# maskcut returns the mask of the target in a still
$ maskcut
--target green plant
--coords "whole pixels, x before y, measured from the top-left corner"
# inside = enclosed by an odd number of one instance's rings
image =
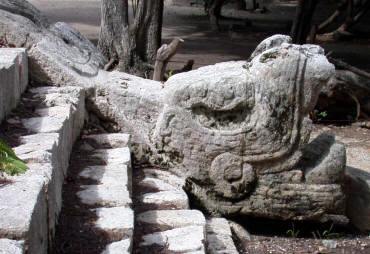
[[[318,114],[317,116],[322,119],[327,117],[328,115],[329,114],[325,111],[323,111],[319,113]]]
[[[173,70],[169,70],[168,74],[168,78],[171,78],[169,77],[173,76],[174,72]]]
[[[11,148],[4,142],[0,140],[0,171],[4,172],[10,175],[15,175],[23,173],[28,169],[27,165],[20,159],[17,156]]]
[[[313,235],[315,239],[330,239],[337,238],[341,237],[341,234],[333,231],[334,224],[331,224],[330,228],[326,230],[324,230],[321,234],[319,230],[313,231],[312,234]]]
[[[292,228],[286,231],[286,233],[288,237],[297,238],[300,232],[300,231],[295,229],[295,225],[293,224],[292,223]]]

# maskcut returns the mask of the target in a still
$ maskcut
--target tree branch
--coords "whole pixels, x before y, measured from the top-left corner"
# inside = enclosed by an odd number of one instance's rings
[[[185,42],[180,38],[175,38],[169,45],[165,44],[160,47],[157,52],[156,60],[154,70],[153,76],[153,80],[159,81],[163,81],[165,71],[169,60],[175,55],[180,43]]]

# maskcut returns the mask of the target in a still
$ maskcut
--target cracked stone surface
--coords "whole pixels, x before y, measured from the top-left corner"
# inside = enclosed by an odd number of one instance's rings
[[[189,227],[184,227],[156,233],[151,234],[143,236],[143,242],[139,245],[144,246],[157,245],[162,246],[166,246],[168,251],[179,252],[184,253],[192,251],[204,251],[204,247],[203,242],[205,239],[203,227],[199,226],[187,226]]]
[[[297,45],[289,44],[287,38],[276,36],[258,47],[254,57],[249,61],[221,63],[171,77],[162,88],[154,83],[115,72],[108,75],[111,79],[101,86],[97,85],[97,93],[94,99],[96,108],[113,118],[124,130],[133,134],[133,151],[136,158],[163,166],[179,176],[178,186],[184,187],[210,212],[231,215],[241,214],[284,219],[326,221],[332,214],[345,219],[345,196],[341,187],[344,181],[345,157],[344,146],[331,137],[320,136],[310,145],[311,122],[307,114],[313,109],[322,86],[326,84],[334,73],[334,67],[327,61],[322,48],[312,45]],[[155,188],[164,190],[169,187],[159,182],[151,181],[149,172],[144,179]],[[321,153],[315,155],[314,144],[321,144]],[[111,87],[117,80],[122,80],[122,86]],[[287,204],[286,199],[292,200]]]
[[[63,86],[69,84],[90,88],[89,109],[113,121],[125,132],[132,134],[132,151],[137,159],[164,167],[186,181],[184,187],[210,212],[231,216],[247,215],[287,220],[315,220],[324,221],[333,216],[345,218],[345,194],[341,186],[344,182],[345,156],[343,145],[335,140],[319,136],[315,142],[323,145],[321,155],[310,149],[309,139],[312,125],[307,115],[314,107],[321,89],[334,74],[334,66],[329,63],[322,48],[314,45],[295,45],[290,43],[290,38],[285,36],[274,36],[262,42],[248,61],[222,63],[173,76],[163,85],[159,82],[151,81],[118,72],[107,73],[99,69],[104,63],[95,47],[89,47],[85,39],[66,25],[45,27],[37,25],[39,21],[20,15],[11,14],[1,9],[0,22],[14,45],[22,43],[29,46],[31,72],[44,82]],[[117,151],[105,155],[106,160],[115,161],[122,152]],[[147,198],[155,200],[162,194],[147,194]],[[22,24],[19,29],[14,29],[14,24]]]

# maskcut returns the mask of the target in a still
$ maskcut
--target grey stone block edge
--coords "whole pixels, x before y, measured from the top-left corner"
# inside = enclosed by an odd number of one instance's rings
[[[0,112],[0,122],[15,108],[19,101],[22,93],[24,92],[28,84],[28,60],[27,58],[26,49],[22,48],[0,48]]]
[[[37,163],[35,164],[31,157],[29,161],[30,169],[25,175],[12,177],[13,183],[7,188],[0,188],[1,210],[0,214],[11,214],[11,216],[5,217],[0,216],[0,238],[7,238],[10,240],[23,240],[24,244],[20,248],[24,251],[31,254],[35,253],[40,254],[47,253],[49,247],[53,236],[57,219],[61,208],[62,192],[62,186],[66,173],[73,144],[78,137],[83,126],[85,114],[85,91],[80,88],[70,88],[78,91],[77,102],[73,104],[66,103],[72,110],[69,111],[59,129],[52,133],[44,133],[42,132],[32,135],[36,137],[34,140],[28,136],[21,137],[26,142],[22,146],[34,147]],[[46,137],[54,135],[55,139],[45,146],[40,146],[36,143],[32,144],[37,138],[37,135]],[[17,196],[16,200],[7,205],[8,201],[13,196]],[[49,88],[54,92],[58,92],[59,89]],[[23,207],[25,211],[22,213],[18,213]],[[45,94],[46,91],[41,89],[39,92]],[[62,93],[67,88],[61,88]],[[2,253],[14,253],[10,251]],[[27,152],[23,156],[27,157]],[[24,204],[28,205],[24,208]]]

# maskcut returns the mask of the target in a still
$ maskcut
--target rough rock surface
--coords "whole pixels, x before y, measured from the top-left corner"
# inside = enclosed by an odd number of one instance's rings
[[[176,228],[190,226],[194,225],[201,226],[205,226],[205,222],[204,215],[200,211],[196,210],[152,210],[139,214],[137,217],[137,222],[152,225],[157,225],[160,227],[172,228]]]
[[[232,238],[232,234],[229,223],[226,219],[222,218],[212,218],[208,220],[206,225],[207,233],[207,253],[212,254],[219,254],[223,253],[232,254],[238,254],[236,247]]]
[[[370,230],[370,173],[362,171],[356,168],[348,167],[346,171],[347,184],[346,187],[346,194],[348,195],[347,204],[347,212],[352,224],[362,231],[367,232]]]
[[[182,187],[181,178],[173,174],[168,171],[154,168],[149,168],[138,172],[134,172],[136,197],[135,208],[139,213],[136,218],[135,238],[137,242],[137,253],[205,253],[206,227],[206,220],[203,214],[198,210],[189,209],[189,200]]]
[[[175,253],[186,253],[196,251],[204,251],[204,247],[203,242],[205,239],[204,231],[202,226],[188,226],[165,231],[146,235],[143,238],[143,242],[139,245],[144,246],[157,245],[165,247],[169,251]]]
[[[2,129],[6,135],[16,137],[19,145],[13,149],[18,156],[26,162],[29,169],[25,174],[19,176],[5,177],[11,182],[7,184],[2,184],[0,190],[0,238],[8,238],[14,240],[24,240],[24,249],[31,253],[47,253],[47,249],[52,245],[50,241],[54,235],[55,225],[61,208],[62,194],[62,186],[69,160],[69,156],[74,142],[78,136],[84,121],[85,105],[84,89],[76,87],[66,87],[60,88],[52,87],[40,87],[28,91],[22,99],[22,105],[19,109],[28,113],[21,117],[12,115],[7,121],[6,128]],[[38,123],[34,124],[32,116],[37,116]],[[55,119],[55,125],[50,119]],[[59,117],[55,116],[56,111]],[[30,109],[25,107],[25,103]],[[31,121],[33,124],[28,125]]]
[[[284,219],[298,219],[327,220],[326,214],[344,215],[344,197],[341,186],[345,162],[345,154],[343,146],[333,140],[327,143],[329,147],[320,160],[313,158],[306,148],[310,132],[310,121],[307,116],[314,106],[321,88],[334,73],[334,68],[326,59],[321,48],[313,45],[305,45],[301,46],[283,43],[257,54],[250,62],[224,63],[173,76],[165,84],[165,104],[154,128],[152,138],[162,161],[169,163],[176,172],[185,173],[188,178],[186,188],[208,210],[226,215],[243,214]],[[316,180],[319,175],[326,176],[325,180]]]
[[[95,46],[84,37],[76,30],[69,26],[63,23],[50,24],[47,20],[38,10],[25,0],[0,0],[0,37],[13,47],[24,47],[28,49],[30,64],[30,75],[32,79],[42,84],[67,85],[92,86],[98,78],[99,71],[104,65],[107,62],[103,55],[99,53]]]
[[[27,59],[26,50],[18,48],[17,49],[9,48],[0,48],[0,99],[0,121],[16,107],[20,99],[21,95],[25,90],[28,84],[28,63]]]
[[[314,45],[292,45],[289,37],[277,36],[267,39],[258,46],[250,61],[223,63],[172,76],[164,85],[118,72],[109,73],[99,70],[102,60],[92,47],[83,42],[83,37],[63,26],[54,29],[39,27],[29,18],[5,12],[0,18],[0,28],[4,26],[13,44],[26,43],[30,46],[31,72],[42,81],[59,85],[70,84],[93,88],[90,92],[89,109],[94,111],[100,118],[113,121],[125,132],[132,134],[134,155],[166,167],[187,179],[186,190],[211,212],[227,215],[241,214],[283,219],[308,220],[326,220],[333,215],[343,216],[345,212],[345,197],[341,187],[345,160],[341,143],[318,141],[329,145],[318,161],[307,145],[309,139],[311,123],[307,115],[314,107],[321,89],[334,74],[334,68],[325,57],[323,49]],[[15,22],[23,25],[16,34],[12,31]],[[72,38],[67,44],[63,39]]]
[[[23,241],[18,241],[6,239],[0,239],[0,254],[22,254],[24,253],[23,248]]]

